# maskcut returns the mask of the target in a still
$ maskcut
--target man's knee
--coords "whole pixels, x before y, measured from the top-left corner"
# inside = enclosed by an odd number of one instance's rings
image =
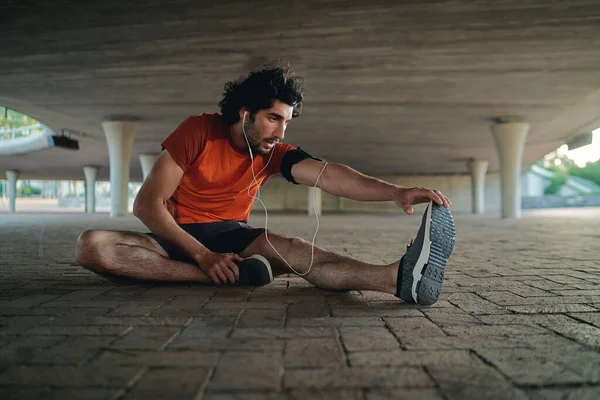
[[[99,230],[87,230],[80,235],[77,240],[75,255],[77,263],[85,268],[95,270],[99,269],[101,250],[106,241],[106,236],[104,232]]]
[[[290,250],[298,249],[302,249],[306,247],[311,245],[311,242],[309,242],[301,238],[295,237],[291,237],[293,238],[287,238],[287,246],[288,244]]]

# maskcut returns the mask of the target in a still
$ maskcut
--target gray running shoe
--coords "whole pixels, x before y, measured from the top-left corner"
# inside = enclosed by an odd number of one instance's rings
[[[446,264],[453,250],[455,242],[455,226],[453,216],[449,209],[430,202],[423,215],[422,222],[416,237],[407,248],[405,255],[401,259],[398,272],[396,296],[408,303],[416,303],[420,305],[432,305],[437,301],[440,295]]]

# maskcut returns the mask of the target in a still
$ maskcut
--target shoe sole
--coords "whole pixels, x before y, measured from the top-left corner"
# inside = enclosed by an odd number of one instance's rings
[[[263,280],[259,281],[255,278],[240,278],[237,283],[244,286],[252,286],[256,287],[263,286],[269,284],[273,282],[273,274],[272,269],[268,260],[264,257],[260,255],[256,254],[246,258],[242,261],[237,264],[240,269],[245,267],[244,263],[249,263],[250,259],[254,259],[259,260],[262,265],[266,266],[268,274],[268,282],[264,282],[264,278],[261,276]]]
[[[412,271],[412,279],[411,294],[414,301],[420,305],[432,305],[437,301],[441,293],[441,287],[443,282],[445,267],[448,260],[453,250],[455,241],[455,226],[453,217],[449,209],[436,204],[430,203],[423,218],[425,226],[421,249],[416,263]]]
[[[263,256],[256,254],[249,257],[247,258],[252,258],[257,259],[264,263],[266,265],[269,275],[270,279],[269,283],[273,282],[274,279],[272,269],[268,260]]]

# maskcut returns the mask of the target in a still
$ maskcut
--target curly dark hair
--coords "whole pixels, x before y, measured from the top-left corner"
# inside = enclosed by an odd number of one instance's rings
[[[294,72],[288,63],[274,63],[265,65],[249,73],[247,77],[243,77],[235,81],[226,82],[223,99],[218,103],[225,121],[232,124],[240,121],[239,110],[243,107],[247,107],[252,115],[261,109],[267,109],[272,107],[276,99],[293,107],[292,117],[297,117],[301,115],[304,93],[304,79],[296,76]]]

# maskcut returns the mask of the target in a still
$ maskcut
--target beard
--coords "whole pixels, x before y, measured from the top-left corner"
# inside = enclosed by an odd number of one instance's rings
[[[249,144],[253,155],[260,155],[264,156],[269,154],[270,150],[266,150],[261,148],[263,141],[261,133],[258,129],[255,128],[254,123],[255,121],[253,116],[251,116],[249,121],[245,122],[243,126],[244,131]]]

